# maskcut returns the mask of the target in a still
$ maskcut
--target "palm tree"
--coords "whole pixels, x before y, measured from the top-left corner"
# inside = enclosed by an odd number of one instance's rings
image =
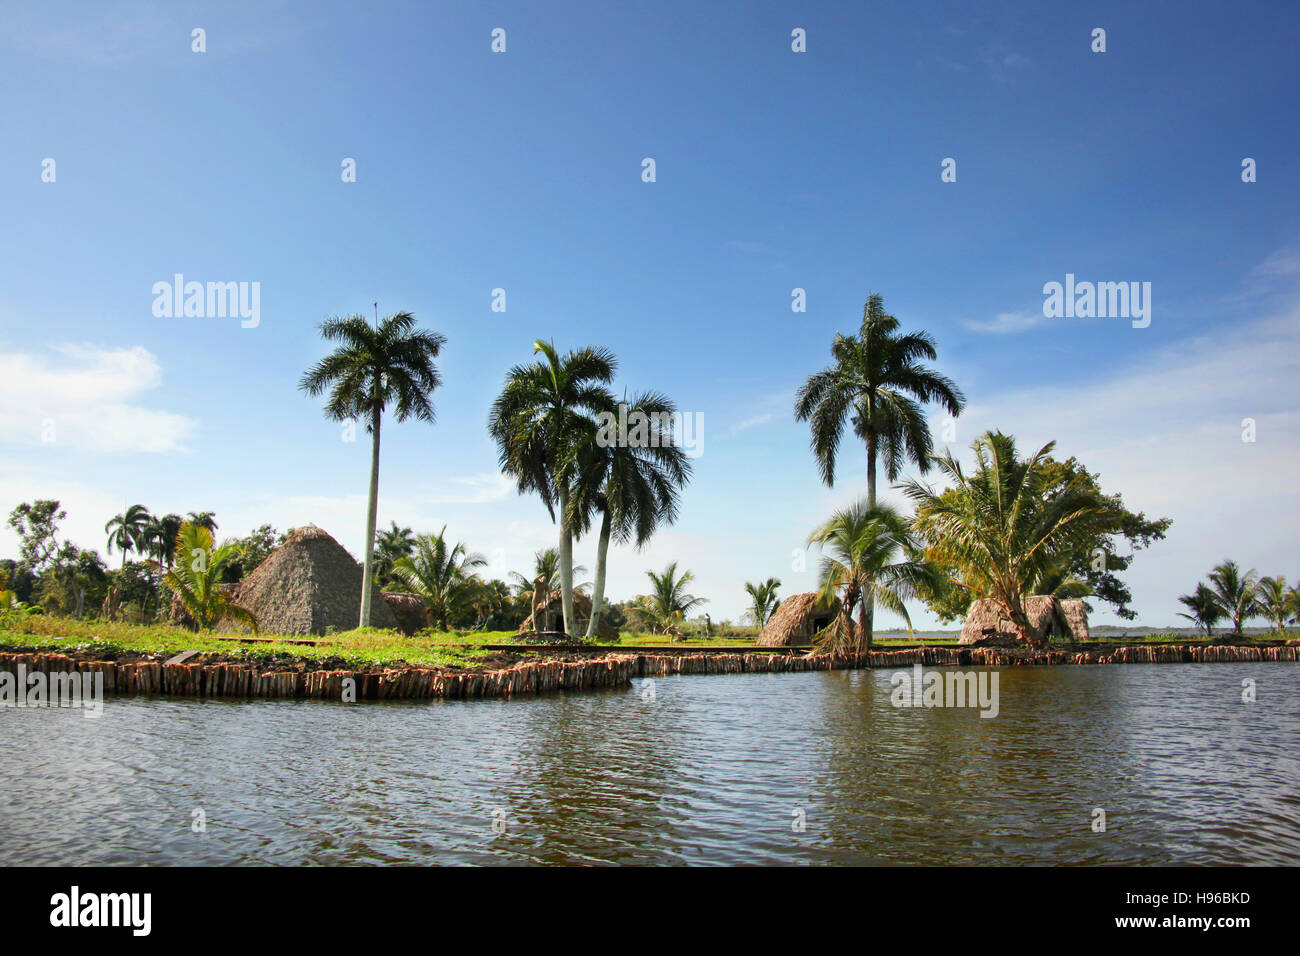
[[[686,588],[695,577],[689,570],[677,576],[677,562],[671,562],[661,574],[650,570],[646,572],[652,583],[651,594],[639,596],[637,605],[632,609],[636,617],[655,632],[681,639],[683,635],[680,626],[689,612],[708,601],[687,593]]]
[[[364,421],[372,439],[372,449],[366,525],[359,627],[369,627],[372,595],[373,561],[378,494],[381,419],[388,405],[393,403],[397,422],[413,417],[432,424],[436,417],[430,396],[443,381],[434,362],[446,340],[444,336],[415,328],[415,318],[407,311],[390,315],[373,327],[362,315],[328,319],[319,326],[322,338],[341,344],[302,376],[299,388],[314,397],[330,389],[325,411],[328,418],[339,421]]]
[[[190,522],[209,531],[214,534],[218,527],[215,517],[215,513],[208,511],[202,511],[198,512],[189,512],[188,515]]]
[[[930,459],[955,486],[941,495],[914,478],[903,484],[903,490],[917,505],[916,529],[928,542],[927,557],[954,573],[951,584],[965,588],[978,597],[991,597],[1003,607],[1023,640],[1039,646],[1045,638],[1029,621],[1023,601],[1075,542],[1070,535],[1089,518],[1108,518],[1114,510],[1113,503],[1078,475],[1046,492],[1052,479],[1044,463],[1055,445],[1050,442],[1024,461],[1018,458],[1014,438],[991,430],[973,442],[977,468],[968,476],[949,451]]]
[[[149,512],[143,505],[137,504],[127,508],[125,512],[113,517],[105,526],[105,533],[109,536],[107,542],[107,552],[111,554],[115,544],[122,553],[122,567],[125,567],[127,553],[131,550],[142,551],[145,530],[151,517]]]
[[[1178,612],[1179,615],[1193,622],[1196,626],[1204,629],[1208,638],[1213,638],[1213,627],[1224,615],[1218,604],[1215,594],[1203,583],[1199,583],[1191,595],[1182,595],[1178,599],[1191,613]]]
[[[375,558],[376,578],[382,585],[390,582],[392,569],[396,561],[412,554],[415,544],[415,537],[410,527],[401,528],[393,521],[389,530],[377,532],[375,544]]]
[[[923,360],[933,361],[938,357],[933,338],[926,332],[898,335],[899,321],[884,311],[882,296],[873,292],[866,303],[858,336],[836,335],[831,347],[833,364],[809,377],[797,392],[794,409],[797,421],[810,421],[812,449],[825,485],[833,486],[838,449],[846,420],[852,423],[854,435],[865,443],[867,455],[867,508],[876,507],[876,481],[877,461],[883,460],[888,481],[896,481],[908,461],[914,462],[922,474],[927,473],[934,448],[925,413],[924,404],[936,402],[954,417],[960,413],[966,400],[954,382],[924,365]],[[873,628],[873,596],[869,590],[865,612],[867,631]]]
[[[179,514],[171,513],[155,520],[159,543],[159,559],[164,569],[170,567],[175,558],[176,544],[176,539],[184,520]],[[207,528],[210,532],[215,530],[215,521],[212,528]]]
[[[175,566],[164,575],[164,583],[176,595],[199,630],[210,629],[224,619],[232,619],[248,625],[256,634],[259,623],[250,611],[234,603],[220,587],[225,567],[240,554],[240,547],[230,542],[215,548],[211,531],[192,522],[184,522],[178,532],[174,548],[178,558]]]
[[[551,342],[534,342],[534,354],[541,352],[544,358],[528,366],[514,366],[507,374],[504,388],[493,404],[488,429],[498,446],[501,469],[516,480],[519,492],[537,491],[554,522],[559,512],[560,534],[558,554],[565,633],[572,634],[576,627],[573,600],[573,509],[569,506],[582,450],[596,441],[597,427],[592,416],[614,409],[614,401],[606,386],[612,381],[617,361],[606,348],[585,347],[561,357]]]
[[[1243,621],[1257,614],[1256,597],[1259,586],[1259,579],[1255,568],[1243,573],[1235,561],[1226,560],[1211,571],[1208,577],[1210,587],[1224,616],[1232,622],[1234,636],[1241,636]]]
[[[777,590],[781,584],[779,579],[770,577],[761,584],[747,583],[743,586],[750,599],[750,606],[747,613],[760,629],[764,627],[781,602],[777,597]]]
[[[398,559],[393,566],[393,576],[414,593],[421,595],[428,605],[431,624],[445,630],[456,616],[475,600],[481,582],[474,570],[488,563],[482,554],[468,552],[462,541],[452,545],[446,540],[445,527],[437,535],[422,535],[416,538],[412,555]]]
[[[1289,589],[1284,577],[1261,577],[1257,585],[1256,608],[1258,614],[1274,622],[1277,632],[1282,633],[1285,628],[1285,624],[1293,612],[1292,601],[1292,589]]]
[[[936,567],[921,556],[921,544],[914,539],[907,520],[890,506],[871,506],[863,499],[834,513],[830,519],[809,536],[808,545],[818,544],[822,550],[819,603],[828,607],[838,598],[841,610],[819,637],[819,652],[871,651],[873,635],[866,615],[869,596],[886,608],[902,616],[911,632],[911,621],[903,601],[916,596],[918,587],[934,586],[942,576]],[[859,612],[859,625],[855,634],[852,617],[855,607]]]
[[[677,414],[676,406],[664,395],[649,391],[621,404],[616,416],[611,410],[595,441],[581,447],[571,507],[574,512],[570,522],[579,534],[589,529],[594,513],[601,515],[591,613],[585,640],[594,641],[603,607],[608,553],[611,537],[621,543],[634,542],[638,549],[645,545],[659,525],[676,522],[680,489],[688,482],[691,472],[690,460],[674,440],[672,426]],[[626,426],[633,423],[631,434]]]
[[[542,621],[534,621],[534,630],[551,631],[549,604],[551,594],[561,586],[559,551],[553,547],[536,551],[534,557],[534,567],[531,576],[520,572],[510,572],[510,577],[514,580],[517,594],[529,596],[530,613],[540,608],[542,612]],[[583,565],[576,565],[573,569],[573,576],[585,574],[588,569]],[[586,590],[587,584],[574,584],[574,591],[580,593]]]

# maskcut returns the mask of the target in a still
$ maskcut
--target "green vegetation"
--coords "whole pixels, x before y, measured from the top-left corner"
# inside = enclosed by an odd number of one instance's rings
[[[487,562],[481,554],[467,551],[463,541],[450,545],[445,538],[445,526],[437,535],[422,535],[416,538],[412,555],[399,558],[392,567],[392,575],[410,591],[424,598],[428,610],[430,622],[436,629],[447,629],[451,620],[472,605],[483,584],[473,569],[485,566]]]
[[[249,611],[233,602],[220,586],[225,568],[238,554],[238,547],[232,544],[214,545],[212,534],[207,528],[192,522],[181,524],[176,540],[176,548],[181,560],[164,576],[164,583],[170,589],[198,630],[209,630],[225,619],[248,625],[256,633],[259,627],[256,617]]]
[[[687,592],[686,588],[694,578],[693,572],[687,571],[677,574],[677,562],[672,562],[660,574],[648,569],[646,573],[652,584],[651,594],[639,595],[631,610],[634,621],[649,627],[652,634],[664,635],[677,640],[685,639],[682,624],[690,611],[707,602],[705,598],[697,597]]]
[[[745,591],[749,598],[749,606],[746,612],[746,616],[753,620],[759,629],[765,626],[780,604],[777,593],[781,583],[778,578],[769,578],[760,584],[749,582],[745,583]]]

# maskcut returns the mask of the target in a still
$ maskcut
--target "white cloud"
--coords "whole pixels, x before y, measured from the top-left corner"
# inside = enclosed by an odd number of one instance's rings
[[[773,418],[772,413],[764,413],[742,420],[731,427],[731,434],[735,434],[771,422]]]
[[[1022,312],[1018,313],[1006,312],[998,314],[994,319],[987,321],[967,321],[964,326],[973,331],[996,334],[1003,334],[1021,332],[1041,325],[1045,319],[1040,310],[1036,313],[1030,312]]]
[[[146,408],[134,403],[142,393],[158,388],[162,381],[161,369],[153,354],[140,347],[107,349],[88,344],[58,346],[52,349],[57,359],[17,352],[0,353],[0,442],[31,445],[51,441],[56,445],[102,452],[164,452],[184,450],[184,443],[196,426],[196,421],[185,416]]]

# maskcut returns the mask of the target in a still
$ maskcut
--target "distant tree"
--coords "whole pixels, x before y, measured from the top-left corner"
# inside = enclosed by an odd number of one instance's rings
[[[748,581],[744,586],[746,592],[749,596],[750,605],[746,613],[759,628],[764,627],[780,603],[777,597],[777,591],[781,584],[779,579],[770,577],[759,585]]]
[[[392,569],[397,560],[403,557],[409,557],[413,552],[415,545],[415,537],[410,527],[400,528],[395,522],[391,522],[390,530],[378,532],[376,536],[375,557],[375,578],[382,588],[393,583]]]
[[[1232,622],[1234,636],[1242,635],[1244,621],[1256,615],[1258,610],[1256,602],[1259,580],[1257,572],[1253,568],[1243,573],[1235,561],[1225,560],[1209,573],[1209,585],[1224,616]]]
[[[1186,618],[1205,631],[1207,638],[1213,638],[1213,627],[1224,615],[1214,592],[1203,583],[1199,583],[1192,594],[1179,596],[1178,600],[1187,608],[1189,612],[1178,612],[1179,616]]]
[[[32,503],[23,502],[12,510],[8,518],[8,526],[16,532],[20,539],[20,562],[34,575],[38,575],[49,567],[59,548],[57,537],[58,524],[66,517],[66,511],[61,509],[57,500],[40,499]]]
[[[215,535],[218,525],[215,519],[215,512],[202,511],[200,512],[190,512],[188,516],[190,523],[203,528],[210,533]]]
[[[1258,614],[1273,622],[1278,633],[1284,632],[1286,622],[1293,615],[1293,592],[1288,587],[1284,576],[1259,578],[1256,601]]]
[[[250,574],[277,548],[284,544],[287,535],[278,532],[271,524],[262,524],[248,535],[233,541],[239,547],[239,553],[227,566],[222,583],[234,583],[242,580]]]
[[[686,589],[694,579],[692,571],[677,572],[678,562],[672,562],[660,573],[650,570],[645,571],[652,584],[651,593],[639,597],[634,608],[635,619],[644,626],[648,626],[652,632],[667,635],[679,640],[683,638],[683,626],[688,613],[709,601],[691,594]]]
[[[129,507],[122,513],[109,520],[105,526],[105,532],[108,536],[107,543],[107,553],[111,555],[116,544],[122,556],[122,566],[126,563],[128,552],[135,550],[143,553],[151,517],[149,511],[141,503]]]

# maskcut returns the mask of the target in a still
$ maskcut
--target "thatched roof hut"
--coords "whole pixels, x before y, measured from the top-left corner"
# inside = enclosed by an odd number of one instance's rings
[[[1073,642],[1089,640],[1084,601],[1076,599],[1060,600],[1049,595],[1035,595],[1024,598],[1025,612],[1031,624],[1047,638]],[[962,629],[960,644],[971,644],[984,639],[1019,639],[1019,632],[1001,604],[992,599],[984,598],[972,602]]]
[[[262,632],[273,634],[325,634],[327,627],[342,631],[356,628],[359,616],[363,572],[360,564],[329,534],[313,525],[292,530],[283,545],[270,554],[255,570],[237,585],[232,599],[255,614]],[[381,628],[397,628],[397,620],[379,588],[371,584],[371,626]],[[226,629],[242,629],[232,623]]]
[[[383,598],[393,613],[399,630],[409,636],[429,625],[429,615],[427,603],[422,595],[406,592],[397,592],[383,591]]]
[[[539,597],[532,613],[523,621],[518,630],[520,634],[530,631],[548,631],[561,630],[563,626],[562,592],[558,588],[550,593],[544,610]],[[581,637],[585,636],[592,609],[592,602],[589,596],[575,590],[573,595],[576,632],[572,637]],[[607,605],[598,623],[596,637],[602,641],[618,641],[620,631],[610,622]],[[534,619],[541,619],[537,624]]]
[[[790,596],[782,600],[766,624],[757,641],[757,646],[771,647],[794,646],[810,646],[815,634],[830,624],[839,609],[838,599],[827,606],[820,604],[817,592],[809,592]]]

